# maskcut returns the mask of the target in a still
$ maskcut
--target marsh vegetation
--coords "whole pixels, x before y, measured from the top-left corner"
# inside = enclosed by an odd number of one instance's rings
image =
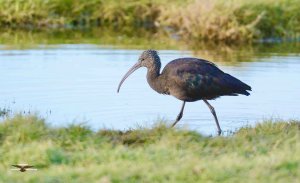
[[[180,128],[174,129],[168,128],[165,122],[159,121],[151,128],[137,127],[127,131],[122,131],[106,129],[101,129],[94,131],[84,124],[78,125],[71,125],[64,127],[54,127],[46,123],[44,119],[37,116],[27,116],[17,115],[0,122],[0,129],[0,182],[119,182],[195,182],[199,181],[210,182],[298,182],[300,174],[300,121],[277,121],[267,120],[250,127],[244,127],[233,132],[227,136],[217,137],[203,136],[196,132]],[[38,168],[38,172],[26,172],[26,174],[10,171],[10,165],[19,162],[25,162],[34,165]]]
[[[268,38],[284,38],[299,39],[300,26],[300,0],[256,0],[252,1],[240,0],[218,0],[206,1],[202,0],[188,1],[179,0],[173,1],[162,0],[122,1],[112,0],[108,1],[98,0],[93,0],[87,1],[81,0],[77,1],[73,0],[32,0],[28,1],[20,0],[0,0],[0,26],[5,27],[19,29],[85,29],[97,26],[100,30],[104,27],[110,27],[118,31],[128,31],[133,33],[137,30],[145,30],[150,32],[163,31],[172,36],[176,35],[188,42],[209,41],[227,43],[240,43],[251,42]]]

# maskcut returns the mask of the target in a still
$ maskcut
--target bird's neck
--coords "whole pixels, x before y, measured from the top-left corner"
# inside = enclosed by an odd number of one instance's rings
[[[161,76],[160,71],[160,65],[155,66],[157,67],[148,68],[147,75],[147,80],[151,88],[155,90],[156,92],[161,93],[166,93],[166,87]]]

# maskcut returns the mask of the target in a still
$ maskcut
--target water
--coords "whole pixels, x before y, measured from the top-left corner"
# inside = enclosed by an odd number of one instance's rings
[[[32,49],[0,49],[0,108],[8,107],[14,112],[23,112],[27,113],[37,112],[53,125],[63,126],[70,123],[85,123],[95,129],[103,128],[126,129],[141,125],[148,126],[160,119],[166,119],[171,123],[176,117],[179,112],[182,103],[173,97],[158,94],[149,87],[146,78],[146,69],[140,69],[130,76],[123,85],[118,95],[116,91],[120,80],[127,71],[136,61],[142,50],[124,49],[119,49],[87,44],[72,44],[68,45],[56,45],[49,47],[42,46]],[[217,63],[222,70],[238,78],[251,86],[253,90],[250,96],[223,97],[210,102],[215,108],[223,130],[232,130],[248,124],[253,124],[264,119],[276,118],[287,119],[299,119],[300,113],[300,102],[299,98],[300,84],[300,55],[296,53],[268,53],[264,52],[250,57],[240,58],[240,62],[236,63],[221,62]],[[202,101],[187,103],[183,118],[178,124],[201,132],[205,134],[216,134],[216,127],[213,118],[207,107]],[[189,57],[194,56],[192,51],[164,50],[159,50],[163,66],[173,59],[180,57]]]

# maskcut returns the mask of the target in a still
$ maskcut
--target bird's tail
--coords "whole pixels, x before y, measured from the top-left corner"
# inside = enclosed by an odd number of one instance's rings
[[[226,82],[225,82],[231,93],[234,95],[240,94],[248,96],[249,95],[251,94],[247,91],[251,91],[252,90],[251,87],[238,79],[228,74],[227,74],[225,78],[224,78]]]

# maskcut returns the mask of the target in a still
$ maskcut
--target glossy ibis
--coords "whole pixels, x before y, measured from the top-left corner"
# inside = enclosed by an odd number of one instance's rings
[[[146,50],[140,56],[137,63],[125,74],[120,83],[117,91],[119,92],[121,86],[127,77],[140,67],[147,67],[147,80],[152,89],[161,94],[171,95],[183,101],[181,109],[175,121],[172,126],[175,126],[182,117],[184,108],[186,102],[192,102],[202,100],[209,108],[214,117],[218,131],[218,135],[221,135],[221,130],[214,107],[209,104],[208,100],[212,100],[222,96],[236,96],[240,94],[248,96],[249,95],[248,91],[251,91],[251,87],[234,77],[222,71],[214,64],[206,60],[195,58],[179,58],[172,61],[165,66],[160,74],[161,63],[157,51],[153,50]]]

